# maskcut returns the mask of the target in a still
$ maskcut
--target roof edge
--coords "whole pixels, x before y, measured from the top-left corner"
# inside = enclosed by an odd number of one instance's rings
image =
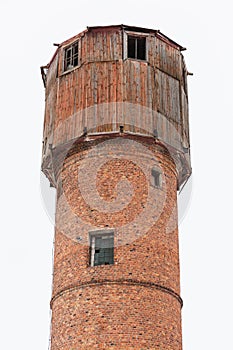
[[[131,30],[137,32],[153,33],[157,36],[162,40],[174,45],[180,49],[180,51],[183,51],[187,49],[182,46],[164,34],[158,29],[145,28],[143,27],[127,25],[123,24],[118,24],[120,25],[116,25],[96,26],[89,26],[87,27],[87,31],[89,31],[97,29],[109,29],[118,28],[122,29]]]
[[[153,33],[160,39],[169,44],[174,46],[181,51],[183,51],[187,49],[185,48],[164,34],[158,29],[153,29],[135,26],[120,24],[117,25],[96,26],[87,26],[87,28],[81,32],[57,45],[56,43],[57,48],[52,58],[49,62],[46,67],[49,68],[55,57],[57,53],[60,48],[61,47],[67,44],[71,41],[79,38],[83,36],[88,32],[98,29],[111,29],[118,28],[123,30],[127,30],[137,32]]]

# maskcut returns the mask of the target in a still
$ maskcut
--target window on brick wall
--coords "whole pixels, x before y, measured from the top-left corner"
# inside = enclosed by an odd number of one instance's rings
[[[79,42],[77,41],[66,48],[65,47],[64,54],[64,71],[67,71],[79,65]]]
[[[107,265],[114,264],[114,232],[112,231],[101,231],[103,232],[94,233],[90,233],[90,266]]]
[[[162,178],[161,171],[156,168],[152,168],[151,172],[152,184],[153,186],[157,188],[161,188],[162,186]]]
[[[128,35],[127,40],[127,47],[128,55],[127,53],[128,58],[132,58],[142,60],[146,60],[146,37],[134,36]]]

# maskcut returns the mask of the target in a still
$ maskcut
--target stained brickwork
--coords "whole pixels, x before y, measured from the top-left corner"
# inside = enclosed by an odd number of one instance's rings
[[[111,137],[104,138],[76,144],[64,162],[63,169],[60,174],[61,190],[58,196],[57,225],[61,231],[57,230],[55,244],[53,297],[51,305],[53,311],[52,334],[52,350],[63,349],[78,349],[103,348],[127,349],[131,347],[139,349],[181,349],[181,321],[180,314],[182,303],[180,297],[177,217],[171,215],[176,208],[176,197],[177,183],[175,166],[167,151],[153,141],[147,142],[143,139],[138,138],[137,143],[143,144],[154,156],[153,164],[160,168],[163,174],[162,187],[155,190],[154,206],[146,213],[145,220],[152,220],[150,229],[144,234],[136,236],[132,229],[127,231],[127,239],[116,229],[134,220],[141,212],[147,201],[148,189],[152,184],[148,182],[142,170],[132,161],[117,159],[105,162],[103,167],[98,169],[96,186],[102,198],[106,201],[112,201],[116,195],[116,186],[122,178],[128,179],[134,189],[131,202],[126,208],[116,213],[101,213],[86,204],[78,185],[78,174],[83,161],[91,150]],[[115,228],[114,264],[90,267],[90,248],[88,242],[88,232],[73,219],[74,215],[102,230]],[[160,201],[162,206],[162,210],[158,220],[153,219]],[[71,210],[65,210],[63,204],[64,197],[68,203]],[[121,135],[115,142],[126,138]],[[114,146],[114,137],[110,143]],[[128,138],[135,142],[135,137]],[[145,157],[138,153],[137,157]],[[58,221],[62,220],[62,227]],[[110,154],[112,149],[108,148]]]
[[[53,311],[53,328],[52,349],[72,350],[83,349],[138,349],[177,350],[182,348],[181,343],[180,304],[174,297],[169,294],[160,291],[150,286],[144,286],[118,283],[114,284],[107,284],[106,283],[82,287],[72,291],[65,293],[54,302]]]

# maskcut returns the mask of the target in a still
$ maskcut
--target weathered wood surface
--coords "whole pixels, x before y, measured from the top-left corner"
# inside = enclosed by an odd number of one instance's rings
[[[140,129],[142,133],[153,135],[154,129],[157,129],[157,118],[165,118],[175,126],[178,133],[182,129],[182,125],[187,128],[187,117],[188,115],[186,95],[180,89],[180,82],[176,79],[144,62],[129,60],[121,61],[98,62],[88,63],[73,71],[60,77],[59,81],[51,89],[47,97],[46,112],[46,125],[48,126],[50,119],[47,114],[53,112],[52,120],[54,121],[54,146],[70,139],[82,135],[84,127],[93,132],[101,131],[106,132],[115,131],[119,130],[119,125],[125,126],[124,130],[133,131]],[[167,133],[160,136],[168,141],[169,134],[169,144],[172,144],[172,134]],[[51,129],[47,127],[47,132],[51,133]],[[158,129],[159,135],[162,129]],[[182,113],[183,120],[180,118]]]
[[[187,71],[182,53],[176,45],[170,44],[155,33],[146,33],[147,60],[143,61],[131,59],[123,59],[124,52],[123,45],[124,37],[122,29],[114,27],[107,30],[98,28],[82,33],[59,47],[48,69],[46,83],[46,101],[44,131],[44,146],[43,153],[45,158],[50,149],[61,145],[82,136],[85,127],[89,133],[118,132],[120,126],[125,127],[123,131],[153,136],[156,131],[160,140],[183,153],[183,148],[189,148],[188,104],[186,75]],[[79,66],[68,72],[63,72],[63,62],[64,48],[79,37]]]

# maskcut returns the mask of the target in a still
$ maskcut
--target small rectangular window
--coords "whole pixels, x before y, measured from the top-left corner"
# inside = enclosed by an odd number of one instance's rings
[[[64,58],[64,71],[66,71],[78,66],[79,62],[79,45],[78,41],[77,41],[65,49]]]
[[[161,172],[158,170],[154,168],[151,170],[152,180],[152,184],[154,187],[161,188]]]
[[[90,262],[91,266],[105,265],[114,264],[114,234],[111,230],[111,232],[106,232],[102,231],[104,232],[94,234],[90,234]]]
[[[128,35],[128,58],[132,58],[142,60],[146,60],[146,37],[142,37],[132,36]]]

